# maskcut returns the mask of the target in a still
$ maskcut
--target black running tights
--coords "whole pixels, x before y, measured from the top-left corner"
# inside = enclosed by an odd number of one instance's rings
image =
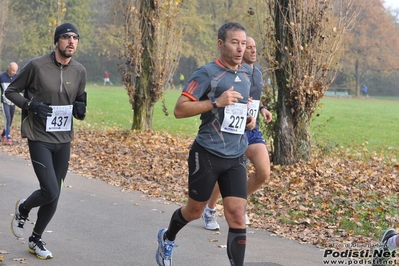
[[[28,140],[28,142],[32,164],[40,185],[40,189],[33,192],[26,200],[23,207],[28,211],[35,207],[39,207],[36,223],[33,230],[35,234],[41,236],[54,214],[56,210],[62,186],[68,170],[70,154],[70,143],[66,143],[54,144]]]

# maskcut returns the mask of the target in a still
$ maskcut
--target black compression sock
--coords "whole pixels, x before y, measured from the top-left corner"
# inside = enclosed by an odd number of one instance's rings
[[[246,245],[246,229],[237,229],[229,228],[228,236],[227,241],[227,251],[228,257],[232,265],[240,266],[244,265],[244,261]]]
[[[181,212],[181,208],[179,208],[173,213],[168,229],[165,234],[168,240],[173,241],[175,240],[177,233],[189,222],[184,219],[182,214]]]

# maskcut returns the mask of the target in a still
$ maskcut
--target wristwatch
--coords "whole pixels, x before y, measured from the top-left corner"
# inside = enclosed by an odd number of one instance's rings
[[[259,110],[266,109],[267,109],[266,106],[264,106],[264,105],[260,107]]]
[[[211,102],[214,108],[218,108],[216,101],[216,99],[214,96],[211,98]]]

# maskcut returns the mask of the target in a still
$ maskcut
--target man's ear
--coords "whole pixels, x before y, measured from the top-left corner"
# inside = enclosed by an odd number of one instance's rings
[[[217,43],[219,48],[221,48],[223,44],[223,41],[220,39],[219,38]]]

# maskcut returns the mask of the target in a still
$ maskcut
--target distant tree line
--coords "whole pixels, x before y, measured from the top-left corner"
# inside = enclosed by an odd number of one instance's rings
[[[67,21],[73,22],[79,29],[81,37],[80,45],[77,57],[87,68],[89,81],[101,83],[105,69],[111,74],[111,78],[121,83],[122,78],[118,70],[119,59],[118,54],[119,45],[114,35],[120,33],[115,26],[115,18],[121,14],[116,7],[118,1],[112,0],[3,0],[0,12],[0,70],[4,70],[10,61],[15,61],[21,65],[25,64],[30,58],[44,54],[52,49],[52,35],[57,24]],[[398,70],[399,48],[397,44],[399,39],[398,10],[385,10],[381,0],[366,0],[364,8],[359,15],[359,21],[345,36],[343,41],[344,47],[339,60],[340,68],[333,86],[348,88],[353,95],[359,92],[362,83],[368,84],[370,94],[399,96],[399,75]],[[181,57],[172,77],[177,85],[180,73],[187,77],[200,65],[214,59],[217,53],[214,37],[219,26],[224,22],[230,20],[238,21],[246,27],[249,35],[253,36],[259,43],[264,33],[259,31],[259,22],[255,17],[248,14],[248,10],[258,13],[264,11],[257,8],[263,2],[258,0],[249,1],[227,0],[183,0],[181,4],[181,10],[179,18],[184,25],[184,36],[180,47]]]
[[[247,34],[257,41],[259,64],[263,66],[265,78],[271,82],[265,89],[265,103],[276,115],[276,119],[268,125],[268,134],[274,137],[274,164],[289,164],[308,159],[311,152],[309,124],[318,104],[330,86],[344,88],[359,97],[362,84],[367,84],[370,95],[398,96],[399,46],[395,45],[399,39],[398,23],[394,12],[385,9],[381,0],[342,0],[334,1],[302,0],[253,0],[249,1],[227,0],[128,0],[20,0],[10,1],[3,0],[8,5],[0,13],[0,65],[4,69],[10,60],[22,64],[31,58],[48,53],[53,49],[53,33],[56,25],[69,21],[77,26],[81,36],[79,52],[76,57],[88,69],[88,81],[101,82],[105,69],[125,86],[134,113],[132,129],[143,130],[152,128],[153,105],[161,98],[167,83],[172,77],[176,84],[180,73],[187,77],[199,66],[215,59],[217,52],[216,42],[217,30],[223,22],[235,20],[247,27]]]

